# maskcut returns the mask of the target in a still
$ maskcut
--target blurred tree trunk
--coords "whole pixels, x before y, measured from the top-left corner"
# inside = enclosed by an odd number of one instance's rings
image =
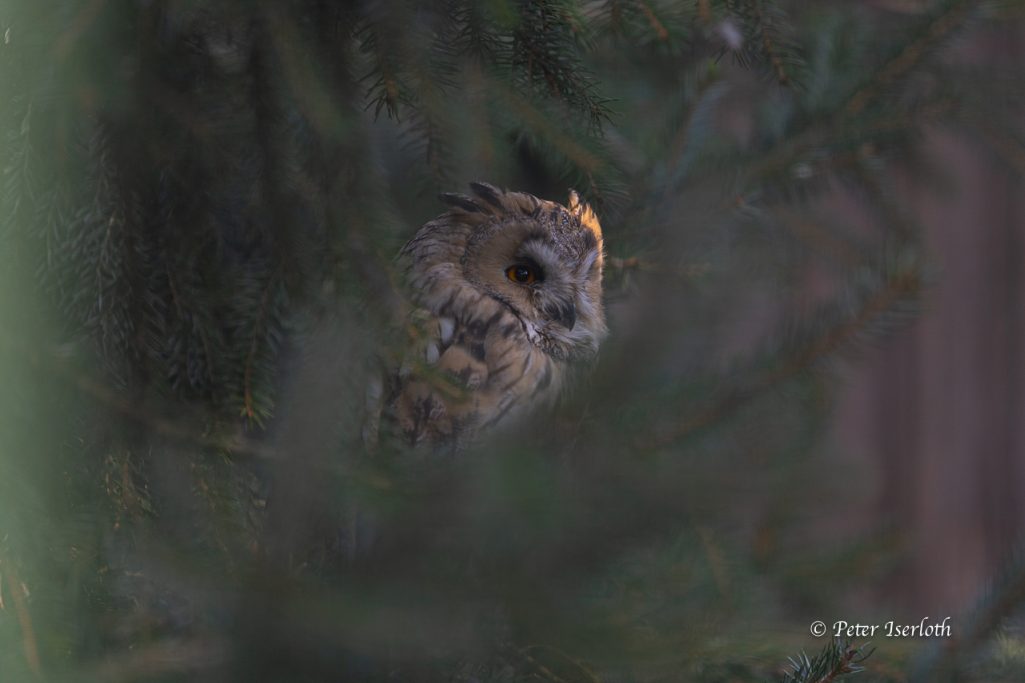
[[[999,140],[988,140],[991,155],[948,130],[926,130],[931,163],[941,174],[941,188],[933,180],[908,176],[897,191],[906,193],[937,273],[920,318],[871,358],[850,388],[838,414],[836,443],[859,448],[875,461],[880,481],[874,517],[878,523],[893,523],[910,558],[884,590],[899,606],[911,610],[959,610],[972,601],[980,584],[996,572],[1025,530],[1025,374],[1022,367],[1025,350],[1025,234],[1025,209],[1020,172],[1025,169],[1021,149],[1002,148]],[[1023,53],[1020,40],[1006,32],[964,47],[974,62],[1021,69]]]

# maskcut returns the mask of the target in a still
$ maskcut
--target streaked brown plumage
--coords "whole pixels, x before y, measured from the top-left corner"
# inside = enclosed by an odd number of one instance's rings
[[[423,226],[401,251],[410,299],[416,310],[410,315],[413,349],[387,383],[381,398],[386,419],[410,444],[459,445],[483,430],[518,413],[550,403],[566,382],[569,366],[594,357],[606,332],[602,299],[603,242],[600,225],[593,211],[571,191],[568,207],[523,193],[506,192],[485,183],[472,183],[473,196],[446,194],[441,198],[453,208]]]

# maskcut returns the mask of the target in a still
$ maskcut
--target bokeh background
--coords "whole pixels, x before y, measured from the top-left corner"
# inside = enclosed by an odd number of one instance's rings
[[[0,373],[0,680],[147,681],[836,681],[853,672],[870,681],[1023,681],[1025,570],[1018,547],[1025,520],[1025,345],[1021,2],[883,1],[878,2],[393,0],[365,1],[43,0],[0,4]],[[366,385],[401,353],[404,337],[393,257],[418,226],[443,211],[437,192],[462,191],[476,179],[562,201],[573,186],[601,215],[607,247],[606,296],[611,332],[599,359],[554,411],[502,429],[462,453],[412,452],[395,443],[369,454],[361,439]],[[871,658],[808,632],[811,622],[911,623],[951,617],[950,638],[873,638]]]

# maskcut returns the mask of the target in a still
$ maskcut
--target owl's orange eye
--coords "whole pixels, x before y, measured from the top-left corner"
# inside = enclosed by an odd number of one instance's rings
[[[521,264],[508,267],[506,271],[506,275],[510,281],[520,284],[532,284],[538,279],[538,275],[536,269],[529,265]]]

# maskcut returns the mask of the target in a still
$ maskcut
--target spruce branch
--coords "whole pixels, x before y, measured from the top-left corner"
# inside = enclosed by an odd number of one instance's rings
[[[906,80],[926,67],[929,59],[957,33],[964,29],[981,11],[978,4],[965,0],[947,0],[909,32],[895,56],[883,62],[846,95],[833,105],[816,112],[806,112],[790,121],[787,130],[750,154],[743,174],[748,188],[758,188],[764,181],[782,188],[796,165],[811,158],[813,166],[826,170],[823,160],[834,161],[847,150],[901,136],[915,135],[922,124],[957,114],[965,97],[954,97],[945,89],[924,97],[895,99],[895,85]],[[733,163],[743,164],[742,160],[734,158]]]
[[[536,103],[496,80],[490,87],[505,110],[514,114],[521,126],[538,138],[544,140],[551,149],[580,172],[581,176],[589,180],[589,188],[593,188],[595,175],[606,170],[606,162],[585,143],[595,143],[594,139],[577,137],[571,132],[557,126],[553,120],[553,113],[543,109]]]
[[[30,366],[55,378],[73,388],[91,401],[108,409],[121,416],[130,420],[156,435],[173,442],[205,449],[267,459],[276,457],[276,452],[270,447],[244,436],[236,430],[220,431],[204,428],[196,422],[184,419],[171,419],[127,397],[101,378],[80,369],[67,357],[67,353],[59,349],[41,349],[28,347],[26,342],[6,334],[0,334],[0,347],[15,354]]]
[[[743,66],[759,66],[780,85],[786,87],[801,86],[803,79],[801,73],[804,68],[804,49],[791,34],[790,22],[785,12],[776,3],[769,0],[726,0],[723,7],[726,14],[734,18],[743,29],[745,40],[743,46],[732,55]]]
[[[832,128],[808,130],[779,145],[765,155],[753,154],[745,169],[738,203],[750,202],[756,194],[766,201],[785,200],[794,196],[795,192],[809,187],[808,181],[820,178],[841,176],[863,162],[866,156],[874,156],[884,152],[906,151],[913,143],[913,139],[924,125],[945,121],[956,110],[954,101],[946,97],[922,102],[913,107],[882,110],[873,115]]]
[[[663,46],[672,42],[676,35],[686,31],[684,22],[678,21],[678,16],[688,11],[681,7],[669,7],[644,0],[607,0],[592,11],[590,25],[595,28],[595,34],[600,37],[605,34],[624,38],[634,44],[640,45]]]
[[[599,95],[597,82],[583,64],[567,5],[559,0],[525,0],[519,3],[519,22],[512,34],[512,47],[511,64],[523,92],[538,94],[546,92],[550,98],[564,102],[572,109],[583,113],[592,130],[600,132],[604,122],[611,118],[607,100]]]
[[[236,328],[239,338],[237,348],[244,351],[240,374],[241,416],[260,426],[270,415],[274,404],[272,382],[275,373],[277,356],[284,335],[285,319],[287,308],[287,293],[278,273],[272,272],[263,283],[247,282],[242,283],[245,288],[258,288],[258,298],[254,304],[235,311],[240,317],[241,327]]]
[[[914,664],[909,679],[910,683],[927,683],[955,676],[965,665],[993,636],[1008,617],[1021,611],[1025,605],[1025,547],[1018,546],[999,573],[982,592],[966,616],[958,622],[964,624],[941,642],[926,649]]]
[[[790,660],[789,670],[783,676],[780,683],[832,683],[865,670],[862,664],[871,656],[873,649],[866,652],[867,644],[855,648],[849,639],[836,638],[830,641],[819,654],[812,658],[804,653]]]
[[[718,78],[717,71],[706,66],[684,84],[682,107],[678,115],[673,117],[672,123],[676,130],[667,135],[669,153],[666,168],[666,176],[669,181],[667,189],[677,187],[700,156],[712,133],[715,117],[718,112],[717,107],[730,88]]]
[[[474,60],[479,64],[497,65],[506,58],[508,50],[502,31],[503,22],[488,14],[486,4],[469,0],[453,0],[448,4],[447,14],[452,20],[452,31],[448,34],[440,34],[436,46],[445,51],[451,58],[466,57]]]
[[[648,20],[655,35],[658,40],[663,42],[668,40],[670,36],[669,31],[656,14],[648,2],[644,0],[636,0],[637,4],[645,18]]]
[[[116,654],[108,654],[100,661],[84,667],[84,672],[89,678],[114,683],[129,683],[143,679],[183,675],[194,676],[220,670],[231,662],[231,644],[228,639],[207,634],[190,638],[170,637],[152,641]]]
[[[600,683],[601,679],[586,665],[559,648],[548,645],[531,645],[524,647],[507,646],[502,648],[504,657],[522,669],[529,671],[530,675],[552,683]]]
[[[1001,160],[1020,177],[1025,177],[1025,140],[1021,139],[1015,130],[1010,130],[1005,126],[995,125],[988,117],[982,116],[973,117],[966,121],[970,130],[978,134],[992,153]]]
[[[762,49],[769,61],[780,85],[785,86],[791,85],[793,81],[788,68],[784,62],[784,57],[778,47],[778,39],[773,34],[766,19],[766,13],[762,1],[755,1],[754,6],[754,13],[758,33],[761,39]]]
[[[749,403],[810,369],[819,362],[849,347],[881,325],[888,327],[888,319],[908,308],[919,296],[923,285],[921,273],[914,263],[897,265],[889,270],[884,269],[879,283],[870,286],[857,305],[830,307],[810,319],[821,322],[811,329],[799,330],[785,335],[786,341],[782,349],[770,350],[737,375],[742,378],[741,383],[723,391],[703,408],[671,429],[639,444],[642,450],[656,450],[676,442],[730,417]],[[835,319],[832,324],[821,324],[822,319]]]
[[[955,31],[963,27],[976,9],[979,3],[973,0],[949,0],[942,4],[937,12],[924,20],[923,25],[915,32],[919,36],[906,45],[891,59],[883,64],[864,85],[854,92],[840,110],[840,115],[847,117],[857,116],[868,106],[881,97],[887,89],[910,73],[939,46],[943,44]]]
[[[249,335],[249,348],[244,365],[243,380],[243,392],[244,414],[251,420],[256,418],[256,411],[254,407],[253,392],[253,375],[260,343],[269,313],[272,289],[274,285],[274,280],[272,276],[267,282],[263,290],[257,310],[257,315]]]
[[[698,8],[698,17],[705,23],[709,23],[712,18],[712,12],[710,0],[698,0],[697,4]]]
[[[367,83],[365,96],[367,101],[366,108],[373,108],[375,118],[384,110],[391,119],[399,120],[401,105],[410,103],[411,95],[404,67],[412,63],[409,41],[400,39],[406,28],[415,24],[406,13],[402,3],[375,3],[353,32],[361,52],[370,59],[370,65],[359,83]]]
[[[9,595],[13,604],[16,617],[21,634],[21,647],[23,656],[29,669],[38,681],[44,679],[40,650],[39,639],[28,602],[29,592],[25,583],[18,578],[18,572],[10,561],[4,556],[0,554],[0,586],[6,580]]]

